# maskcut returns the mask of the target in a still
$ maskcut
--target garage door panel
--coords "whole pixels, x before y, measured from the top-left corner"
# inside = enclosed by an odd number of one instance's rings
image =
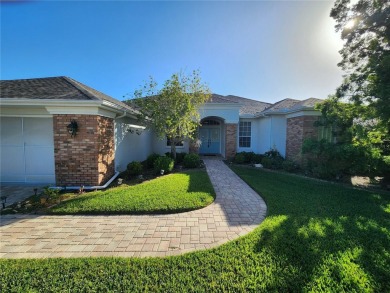
[[[2,174],[1,177],[1,182],[19,183],[24,183],[25,181],[25,176],[20,174]]]
[[[53,132],[53,125],[52,118],[32,118],[10,117],[1,117],[0,148],[1,146],[0,177],[1,182],[8,182],[51,183],[55,183],[54,151]]]
[[[6,181],[13,182],[24,181],[24,151],[22,146],[5,146],[1,145],[1,156],[0,167],[1,181],[6,182]]]
[[[27,145],[32,145],[53,146],[53,124],[51,118],[24,118],[24,140]]]
[[[22,119],[17,117],[1,117],[0,120],[1,124],[0,122],[1,145],[23,145]]]
[[[40,183],[55,184],[55,176],[53,175],[26,175],[25,178],[25,182],[28,183]]]
[[[30,146],[26,146],[25,150],[26,162],[26,175],[30,175],[34,174],[45,175],[54,174],[54,167],[53,160],[50,158],[54,157],[54,152],[53,147]]]

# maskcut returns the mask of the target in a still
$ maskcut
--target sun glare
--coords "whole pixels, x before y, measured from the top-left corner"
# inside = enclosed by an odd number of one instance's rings
[[[352,29],[353,28],[355,24],[355,20],[353,19],[351,19],[346,23],[345,28],[350,29]]]

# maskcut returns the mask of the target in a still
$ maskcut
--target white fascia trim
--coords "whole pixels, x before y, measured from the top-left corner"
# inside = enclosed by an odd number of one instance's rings
[[[253,119],[258,117],[252,114],[243,114],[238,117],[241,119]]]
[[[73,114],[94,115],[107,116],[105,117],[115,118],[119,114],[123,114],[124,110],[118,106],[113,103],[107,101],[95,100],[84,101],[86,100],[62,100],[58,99],[54,100],[46,99],[7,99],[2,98],[0,101],[0,106],[19,107],[42,107],[46,109],[51,115],[56,114]],[[137,118],[126,111],[126,116],[135,119]]]
[[[107,109],[115,109],[117,113],[120,113],[120,115],[119,118],[127,117],[135,119],[137,118],[134,114],[130,113],[128,113],[132,110],[127,110],[111,102],[104,100],[102,104],[103,107]],[[122,116],[124,117],[121,117],[120,116]]]
[[[294,113],[298,113],[300,114],[293,116],[296,117],[304,115],[312,115],[316,116],[317,115],[321,115],[319,111],[314,110],[313,107],[301,107],[301,108],[289,110],[287,111],[276,111],[264,112],[260,113],[255,116],[256,118],[261,117],[269,116],[274,115],[284,115],[288,116],[289,119],[290,117],[290,115],[294,115]]]
[[[0,116],[9,117],[42,117],[42,118],[47,117],[51,117],[53,116],[49,113],[47,111],[44,107],[37,106],[35,107],[25,107],[21,106],[21,107],[6,106],[2,106],[1,108],[0,106]]]
[[[40,106],[47,107],[45,106],[69,107],[70,103],[73,106],[98,106],[102,104],[102,102],[93,100],[88,101],[82,100],[62,100],[58,99],[54,100],[46,99],[11,99],[3,98],[1,99],[0,100],[0,105],[9,106]]]
[[[309,111],[310,110],[304,110],[297,112],[286,115],[286,118],[293,118],[303,116],[320,116],[322,115],[321,112],[313,110]]]
[[[87,106],[81,105],[75,106],[71,106],[67,105],[69,106],[47,106],[45,107],[48,112],[53,115],[56,114],[68,114],[89,115],[94,115],[103,116],[111,118],[115,118],[116,114],[116,112],[106,110],[98,106],[93,106],[91,105]]]

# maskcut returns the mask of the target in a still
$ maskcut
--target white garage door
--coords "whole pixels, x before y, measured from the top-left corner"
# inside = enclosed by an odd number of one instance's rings
[[[35,183],[55,183],[53,125],[52,118],[31,118],[9,117],[1,117],[0,122],[1,154],[0,182]]]

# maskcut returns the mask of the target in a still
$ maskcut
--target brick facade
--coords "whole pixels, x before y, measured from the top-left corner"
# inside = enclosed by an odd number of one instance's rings
[[[114,141],[114,123],[113,119],[94,115],[73,115],[67,114],[65,115],[53,115],[54,141],[55,166],[56,184],[59,186],[77,186],[81,185],[88,186],[92,186],[104,184],[108,179],[114,175],[115,169],[114,158],[115,154]],[[78,124],[78,131],[76,137],[71,137],[67,130],[67,126],[73,118]]]
[[[236,155],[237,145],[237,124],[225,124],[226,133],[225,134],[225,157],[228,158],[232,158]]]
[[[318,116],[301,116],[297,117],[289,118],[287,120],[286,147],[286,158],[294,161],[298,163],[302,163],[302,155],[301,151],[302,149],[303,141],[308,138],[317,138],[318,134],[316,126],[314,128],[314,122],[318,120]]]

